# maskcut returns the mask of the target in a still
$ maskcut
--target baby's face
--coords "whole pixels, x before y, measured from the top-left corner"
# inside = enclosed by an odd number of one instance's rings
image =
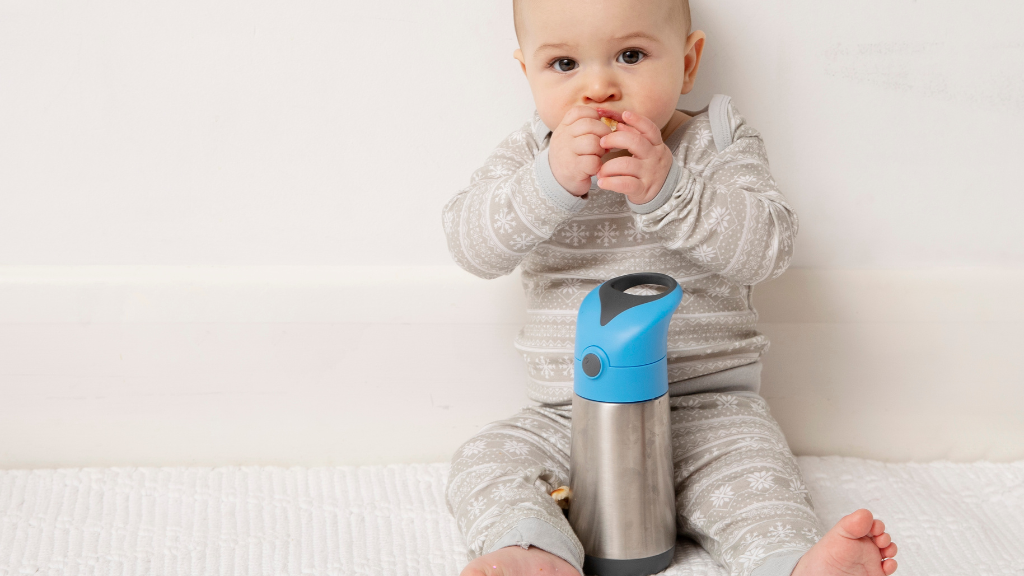
[[[675,0],[521,0],[519,27],[520,48],[515,54],[527,76],[540,117],[550,129],[558,126],[566,112],[577,104],[619,113],[628,110],[644,115],[662,128],[667,124],[676,106],[679,95],[693,85],[686,82],[685,59],[687,44],[685,24],[675,11]]]

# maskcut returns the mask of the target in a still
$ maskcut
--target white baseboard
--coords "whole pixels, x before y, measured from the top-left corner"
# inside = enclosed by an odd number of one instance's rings
[[[0,267],[0,323],[304,323],[488,323],[521,322],[525,316],[517,275],[488,282],[471,275],[454,266],[203,266],[90,266],[70,267],[32,266]]]
[[[346,464],[445,460],[463,440],[485,423],[510,414],[527,402],[523,390],[524,368],[511,343],[525,316],[518,274],[490,281],[479,280],[453,266],[423,267],[0,267],[0,468],[101,465]],[[839,454],[889,460],[1010,460],[1024,458],[1024,369],[1021,364],[1024,271],[992,269],[909,271],[795,269],[754,291],[762,329],[771,339],[762,390],[797,454]]]

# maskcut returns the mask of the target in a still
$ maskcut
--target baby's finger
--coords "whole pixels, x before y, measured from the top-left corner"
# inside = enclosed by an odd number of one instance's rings
[[[622,156],[606,161],[602,166],[598,176],[602,178],[618,176],[631,176],[636,178],[640,177],[642,166],[642,162],[634,157],[628,156]]]
[[[580,105],[576,105],[569,110],[564,116],[561,123],[562,126],[568,126],[582,118],[591,118],[597,120],[601,117],[593,108]]]
[[[614,149],[618,148],[627,150],[637,158],[644,159],[653,155],[654,147],[645,136],[635,131],[620,131],[618,130],[601,138],[601,146],[607,149]]]
[[[566,133],[571,136],[576,137],[586,134],[594,134],[600,137],[612,133],[611,128],[598,119],[590,118],[580,118],[565,128]]]
[[[610,177],[599,178],[597,183],[600,188],[630,196],[638,196],[642,194],[644,190],[644,185],[639,179],[633,176],[614,176]]]
[[[598,173],[601,167],[601,160],[599,155],[580,155],[577,160],[577,167],[587,180]]]
[[[633,127],[649,141],[652,146],[657,146],[662,144],[661,132],[656,124],[645,116],[626,110],[623,114],[623,120],[626,125]]]
[[[580,136],[573,138],[569,146],[569,150],[578,155],[593,155],[602,156],[607,151],[600,145],[600,136],[593,134],[585,134]]]

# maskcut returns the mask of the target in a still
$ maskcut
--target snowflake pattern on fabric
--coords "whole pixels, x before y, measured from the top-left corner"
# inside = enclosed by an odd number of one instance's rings
[[[556,291],[564,298],[574,298],[581,290],[581,280],[577,278],[564,279],[561,285]]]
[[[721,486],[710,495],[710,500],[714,503],[715,507],[721,507],[733,499],[733,492],[730,486]]]
[[[504,232],[510,232],[514,227],[515,223],[513,215],[509,211],[508,209],[503,207],[499,213],[499,214],[494,217],[495,222],[498,229]]]
[[[595,237],[598,243],[606,247],[610,246],[610,244],[617,242],[616,238],[620,233],[615,229],[618,227],[607,220],[598,226],[595,233]]]
[[[750,487],[755,490],[766,490],[774,486],[773,476],[770,472],[764,471],[750,474],[746,477],[750,484]]]
[[[625,230],[625,235],[632,243],[640,243],[647,238],[649,234],[640,229],[635,223],[630,223]]]
[[[574,246],[578,246],[585,242],[586,238],[590,233],[586,231],[586,227],[576,223],[572,223],[561,231],[562,236],[564,241],[573,245]]]
[[[643,215],[630,209],[623,195],[595,188],[571,210],[551,199],[538,183],[533,160],[548,146],[538,114],[504,140],[470,179],[470,184],[445,204],[441,218],[450,251],[457,265],[478,276],[492,279],[520,268],[530,318],[513,342],[527,363],[527,394],[539,403],[564,404],[571,400],[571,359],[575,333],[575,314],[584,295],[607,278],[634,272],[657,271],[676,278],[685,295],[669,326],[669,382],[677,382],[754,362],[768,350],[769,341],[756,331],[757,314],[751,303],[751,285],[780,275],[790,263],[799,221],[772,179],[762,139],[730,103],[726,113],[732,144],[718,152],[707,112],[696,115],[666,140],[682,173],[679,182],[661,206]]]
[[[513,237],[511,243],[512,247],[518,250],[524,250],[530,247],[533,243],[533,237],[526,233],[522,233]]]
[[[723,207],[715,206],[710,210],[707,223],[710,229],[718,231],[722,231],[729,227],[731,216]]]

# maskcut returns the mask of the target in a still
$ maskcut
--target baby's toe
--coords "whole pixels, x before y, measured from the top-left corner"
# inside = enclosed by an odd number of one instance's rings
[[[880,548],[884,548],[891,543],[891,536],[887,533],[882,533],[881,535],[875,536],[873,538],[874,543]]]
[[[879,536],[885,532],[885,525],[881,520],[875,519],[872,524],[870,532],[872,536]]]
[[[897,545],[894,543],[892,543],[883,549],[881,549],[881,553],[883,558],[891,558],[895,556],[897,552]]]
[[[831,529],[837,531],[842,536],[851,539],[859,539],[870,534],[871,529],[873,525],[871,512],[865,509],[860,509],[844,517]]]
[[[882,569],[885,575],[888,576],[892,574],[896,571],[897,565],[896,561],[892,559],[887,559],[882,562]]]

